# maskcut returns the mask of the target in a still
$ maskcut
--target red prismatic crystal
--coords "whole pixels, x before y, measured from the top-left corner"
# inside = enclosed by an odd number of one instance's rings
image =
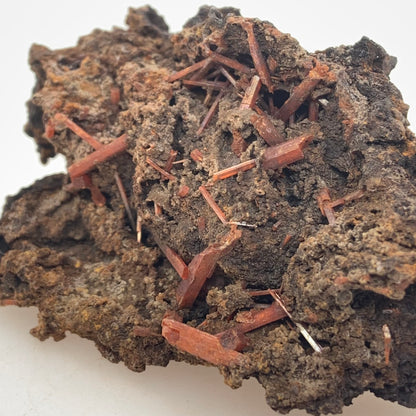
[[[74,163],[68,168],[68,172],[71,178],[72,179],[77,177],[82,176],[94,169],[99,164],[106,161],[123,152],[127,149],[127,135],[123,134],[112,142],[106,145],[101,146],[99,149],[88,155],[84,158]]]
[[[263,169],[281,169],[290,164],[300,160],[304,158],[303,148],[315,137],[309,134],[307,134],[287,141],[277,145],[267,148],[264,153],[263,160]]]
[[[274,302],[272,305],[262,310],[257,310],[253,309],[244,313],[244,322],[238,323],[229,329],[216,335],[220,340],[221,344],[225,347],[239,351],[247,345],[247,340],[244,334],[271,323],[286,317],[288,315],[278,303]]]
[[[182,351],[187,352],[212,364],[230,367],[240,365],[247,363],[247,358],[242,354],[234,350],[223,347],[219,339],[215,336],[199,330],[169,317],[165,317],[162,321],[162,335],[169,343]]]
[[[227,254],[233,247],[242,234],[242,232],[235,227],[232,227],[230,231],[220,242],[214,243],[209,246],[203,251],[195,256],[189,264],[188,267],[189,275],[188,279],[181,281],[177,289],[177,300],[179,309],[192,306],[206,280],[212,276],[218,261]]]

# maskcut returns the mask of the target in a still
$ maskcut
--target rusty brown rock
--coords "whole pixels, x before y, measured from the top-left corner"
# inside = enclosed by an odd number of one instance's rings
[[[31,48],[30,63],[38,78],[30,103],[27,130],[37,144],[43,162],[58,152],[66,158],[69,174],[48,177],[8,199],[0,224],[0,304],[38,307],[40,324],[31,332],[40,339],[63,339],[67,330],[94,341],[103,355],[113,361],[124,361],[133,371],[143,371],[146,365],[167,365],[171,359],[220,366],[226,382],[235,388],[246,378],[255,377],[265,389],[268,405],[285,413],[297,407],[314,414],[340,412],[343,406],[366,390],[409,407],[416,407],[416,237],[415,138],[407,126],[407,108],[388,76],[395,62],[381,47],[365,37],[356,44],[311,53],[267,22],[241,17],[236,9],[203,9],[178,33],[170,36],[162,19],[149,7],[130,11],[127,28],[92,32],[72,48],[54,51],[38,45]],[[295,324],[280,318],[267,289],[280,289],[280,298]],[[314,350],[298,332],[299,324],[321,348]]]

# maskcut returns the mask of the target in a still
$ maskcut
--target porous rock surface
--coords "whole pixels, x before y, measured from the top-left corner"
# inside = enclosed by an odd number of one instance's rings
[[[8,199],[0,224],[0,298],[6,303],[39,308],[39,325],[31,331],[37,338],[61,340],[67,331],[92,340],[103,355],[112,362],[123,361],[132,371],[143,371],[147,365],[166,365],[172,360],[203,364],[209,363],[170,344],[161,334],[161,322],[167,311],[178,311],[186,324],[214,334],[232,327],[244,311],[270,304],[271,296],[251,297],[249,291],[281,288],[281,298],[294,317],[322,347],[322,353],[313,350],[289,319],[278,320],[246,334],[250,341],[241,352],[247,359],[242,366],[219,366],[227,384],[237,388],[245,378],[254,377],[264,386],[269,406],[284,413],[298,407],[314,414],[336,413],[366,390],[406,406],[416,407],[416,237],[415,136],[407,129],[407,107],[388,76],[396,62],[378,45],[365,37],[353,46],[341,46],[314,53],[306,52],[293,37],[280,32],[270,23],[252,19],[255,36],[271,76],[273,91],[262,85],[256,105],[270,116],[275,129],[287,140],[312,132],[313,139],[304,150],[304,158],[278,170],[265,170],[259,162],[253,169],[211,184],[213,173],[246,160],[261,161],[268,144],[253,124],[254,108],[241,109],[242,89],[227,87],[212,118],[200,134],[196,132],[218,92],[168,79],[174,73],[206,58],[213,50],[256,70],[238,10],[205,7],[176,34],[170,35],[162,18],[150,7],[129,10],[126,29],[98,30],[80,39],[76,47],[56,51],[34,44],[29,62],[38,79],[29,105],[28,133],[36,141],[42,162],[58,153],[63,154],[69,166],[94,150],[65,126],[52,122],[57,113],[64,114],[105,145],[122,134],[127,134],[127,151],[95,167],[90,176],[105,198],[105,205],[95,204],[88,189],[69,193],[65,174],[48,177]],[[181,279],[158,247],[161,243],[179,254],[186,262],[228,233],[230,226],[221,223],[200,193],[199,186],[209,183],[209,191],[229,221],[248,223],[254,227],[239,226],[242,235],[229,253],[222,258],[191,308],[177,309],[176,290]],[[272,116],[318,62],[327,66],[333,77],[321,81],[288,122]],[[316,200],[322,189],[329,189],[332,201],[361,190],[361,196],[334,208],[335,222],[329,225]],[[121,176],[133,213],[141,225],[141,243],[130,225],[114,177],[115,171]],[[178,154],[170,172],[176,180],[167,180],[145,161],[150,158],[163,168],[173,149]],[[251,77],[229,67],[227,72],[243,85]],[[320,107],[317,121],[307,115],[311,99]],[[233,140],[237,130],[244,141],[237,152]],[[386,352],[388,342],[383,326],[391,332],[391,350]],[[202,160],[189,157],[194,148],[201,152]],[[221,72],[209,79],[226,82]],[[185,196],[177,195],[185,186],[190,188]]]

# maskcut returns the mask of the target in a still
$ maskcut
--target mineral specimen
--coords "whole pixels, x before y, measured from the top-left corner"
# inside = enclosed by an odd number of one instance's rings
[[[170,35],[162,18],[150,7],[129,10],[127,30],[98,31],[82,38],[76,47],[55,51],[34,44],[30,53],[30,64],[37,77],[26,131],[36,141],[42,162],[60,152],[67,158],[68,174],[48,177],[8,199],[0,225],[0,298],[3,305],[35,306],[40,310],[39,326],[32,331],[39,339],[62,339],[68,331],[93,340],[103,355],[113,362],[122,361],[134,371],[143,371],[146,365],[167,365],[170,360],[218,366],[229,386],[238,387],[244,378],[255,377],[264,386],[269,406],[284,413],[296,407],[314,414],[338,412],[363,390],[410,407],[416,407],[416,241],[415,136],[407,129],[406,106],[388,77],[396,61],[367,37],[356,44],[309,54],[292,38],[266,22],[241,17],[237,9],[205,7],[178,34]]]

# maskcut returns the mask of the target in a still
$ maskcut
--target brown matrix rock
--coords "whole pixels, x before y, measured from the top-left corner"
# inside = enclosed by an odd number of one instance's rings
[[[30,64],[38,80],[31,100],[26,131],[36,141],[42,162],[60,152],[67,159],[68,175],[48,177],[8,199],[0,224],[0,297],[4,305],[35,306],[39,309],[39,324],[32,332],[36,337],[62,339],[68,331],[93,340],[106,359],[123,362],[133,371],[143,371],[147,364],[166,366],[170,360],[218,366],[227,384],[237,388],[245,378],[254,377],[264,386],[269,406],[285,413],[296,407],[314,414],[337,412],[366,390],[406,406],[416,407],[416,237],[415,136],[407,129],[407,108],[388,76],[396,61],[367,37],[356,44],[308,54],[296,41],[267,22],[241,17],[237,9],[203,7],[178,34],[170,35],[162,18],[152,8],[131,9],[127,18],[128,30],[96,31],[80,39],[76,47],[54,51],[35,44],[30,51]]]

